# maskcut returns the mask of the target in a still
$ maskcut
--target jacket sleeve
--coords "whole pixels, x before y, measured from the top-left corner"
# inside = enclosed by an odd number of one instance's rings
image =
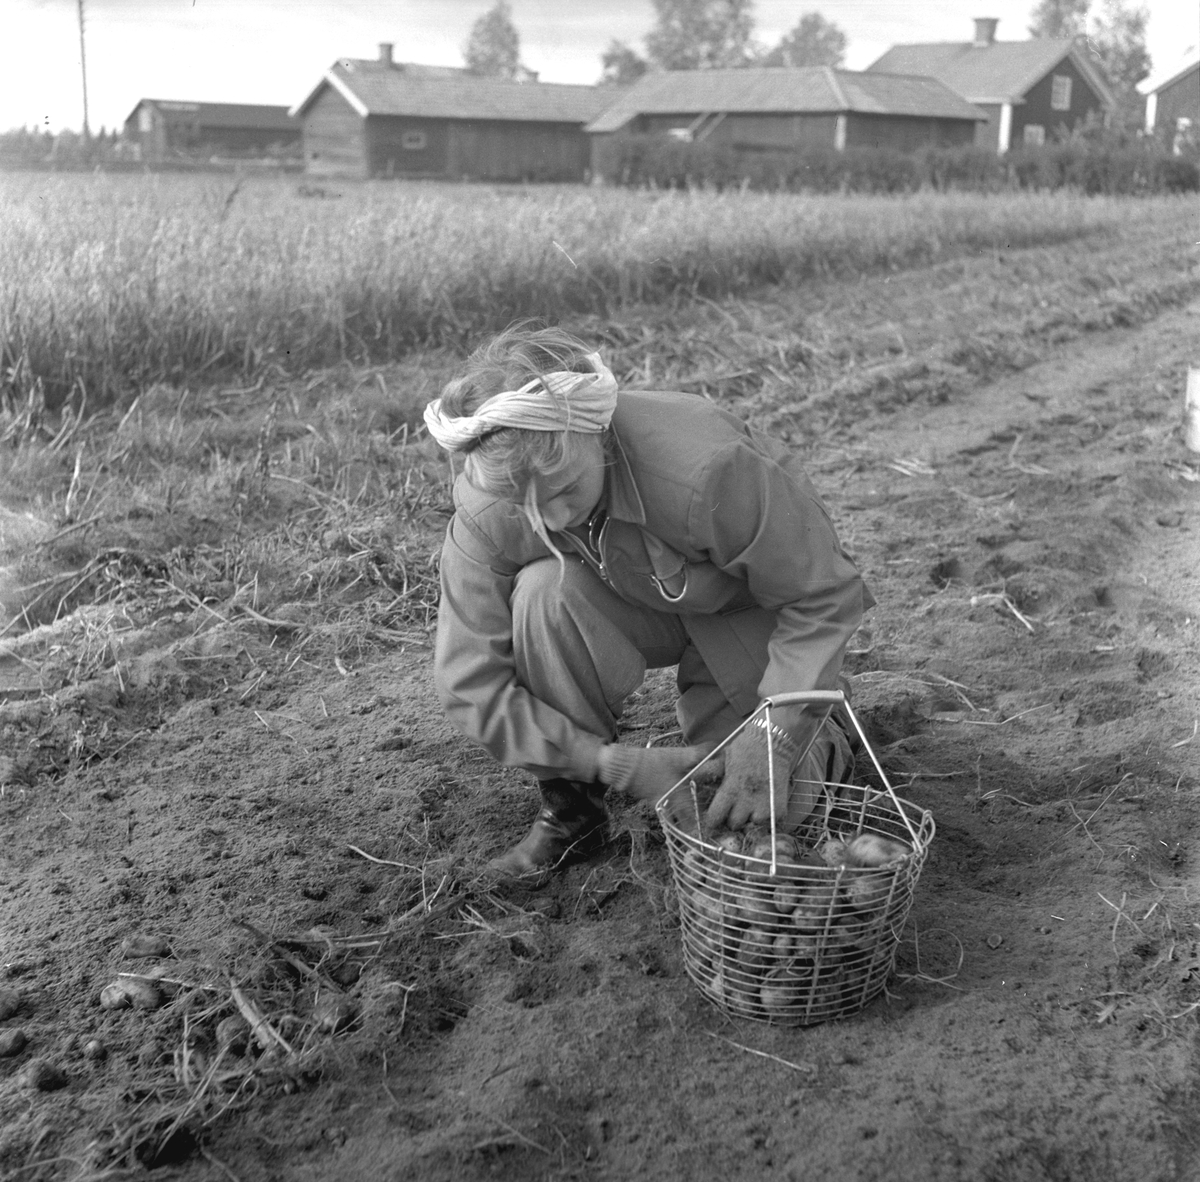
[[[442,550],[440,573],[441,586],[434,659],[435,684],[448,719],[465,736],[483,746],[502,764],[524,768],[540,778],[566,777],[590,782],[595,778],[598,753],[605,740],[581,729],[562,713],[534,697],[517,681],[513,657],[513,631],[511,598],[519,567],[490,552],[457,513],[450,523]]]
[[[706,467],[689,509],[689,531],[697,548],[707,551],[714,564],[745,581],[756,604],[776,612],[778,621],[768,647],[768,664],[759,686],[760,697],[787,692],[835,688],[846,645],[873,601],[856,567],[842,549],[826,509],[809,480],[788,455],[773,453],[748,435],[724,446]]]

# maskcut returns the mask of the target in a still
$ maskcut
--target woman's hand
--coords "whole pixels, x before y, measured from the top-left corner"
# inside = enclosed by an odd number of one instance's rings
[[[636,799],[656,802],[694,767],[707,753],[709,748],[698,746],[679,748],[647,748],[616,744],[610,744],[601,748],[598,760],[598,779],[609,787],[625,792]]]
[[[750,726],[742,730],[724,750],[725,762],[722,782],[705,815],[706,827],[709,831],[723,826],[733,830],[741,829],[749,822],[766,825],[770,821],[772,806],[766,735],[761,729]],[[776,790],[774,802],[774,814],[778,820],[787,810],[790,770],[788,758],[776,750],[774,764]]]

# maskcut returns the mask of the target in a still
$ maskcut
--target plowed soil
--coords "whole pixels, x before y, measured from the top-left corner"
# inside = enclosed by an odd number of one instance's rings
[[[533,782],[469,746],[440,718],[424,630],[333,657],[302,649],[280,590],[237,617],[213,603],[157,613],[109,649],[87,649],[88,604],[75,608],[76,627],[9,649],[0,717],[0,1037],[23,1032],[24,1047],[0,1059],[0,1176],[25,1182],[56,1178],[285,1179],[826,1179],[832,1182],[1162,1182],[1200,1177],[1196,1119],[1200,993],[1200,852],[1195,843],[1200,757],[1200,454],[1186,451],[1181,426],[1186,368],[1200,364],[1200,284],[1185,234],[1132,221],[1125,237],[994,256],[716,306],[650,310],[638,321],[579,324],[633,372],[717,398],[793,439],[879,601],[848,656],[856,709],[897,792],[934,815],[937,827],[888,991],[857,1016],[797,1030],[730,1018],[701,998],[683,968],[677,906],[661,830],[651,808],[613,799],[611,844],[534,892],[500,897],[473,886],[484,859],[521,836],[535,809]],[[221,505],[187,519],[168,505],[126,524],[161,546],[234,544],[244,523]],[[625,719],[629,742],[664,736],[675,726],[669,674],[652,676]],[[99,992],[122,972],[160,979],[149,1008],[101,1009]],[[239,1012],[239,998],[270,1027],[221,1054],[216,1024]],[[434,389],[450,360],[430,355],[384,377]],[[443,494],[423,520],[432,553],[448,507]],[[158,956],[122,954],[135,935],[163,938]],[[33,1062],[62,1071],[61,1087],[38,1087]],[[241,408],[257,424],[271,393],[260,391]],[[711,349],[702,373],[686,347],[698,340]],[[274,512],[295,511],[279,487]]]

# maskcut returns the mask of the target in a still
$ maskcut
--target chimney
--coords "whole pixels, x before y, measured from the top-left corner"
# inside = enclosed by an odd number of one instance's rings
[[[379,60],[380,64],[389,67],[393,66],[393,43],[387,42],[381,42],[379,45]]]
[[[975,18],[974,22],[975,28],[973,46],[977,48],[986,48],[994,42],[996,30],[998,23],[998,18]]]

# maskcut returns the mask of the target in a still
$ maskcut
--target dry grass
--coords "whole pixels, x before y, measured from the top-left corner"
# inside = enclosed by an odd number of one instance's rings
[[[231,633],[269,640],[271,659],[255,663],[258,674],[281,663],[288,671],[304,660],[354,661],[372,649],[427,643],[438,597],[437,554],[449,505],[450,469],[430,442],[409,430],[415,407],[427,394],[419,381],[397,394],[373,382],[374,395],[317,388],[193,395],[163,386],[151,388],[124,413],[100,412],[81,429],[76,421],[64,444],[58,419],[15,412],[0,420],[11,439],[0,451],[0,476],[16,527],[0,538],[0,659],[18,662],[45,692],[98,679],[112,681],[121,694],[162,685],[159,675],[198,677],[225,669]],[[71,740],[69,755],[105,753]]]
[[[0,304],[0,378],[10,398],[24,399],[40,385],[54,406],[66,399],[103,404],[144,385],[235,372],[251,378],[346,360],[363,363],[432,343],[457,343],[522,316],[607,315],[641,302],[721,296],[784,282],[908,267],[964,253],[1020,247],[1115,231],[1134,213],[1129,202],[1064,194],[926,194],[889,198],[693,192],[635,192],[575,187],[508,188],[348,183],[335,201],[311,201],[289,180],[106,176],[0,177],[0,288],[20,295]],[[1136,217],[1185,217],[1183,202],[1157,199],[1138,203]]]

